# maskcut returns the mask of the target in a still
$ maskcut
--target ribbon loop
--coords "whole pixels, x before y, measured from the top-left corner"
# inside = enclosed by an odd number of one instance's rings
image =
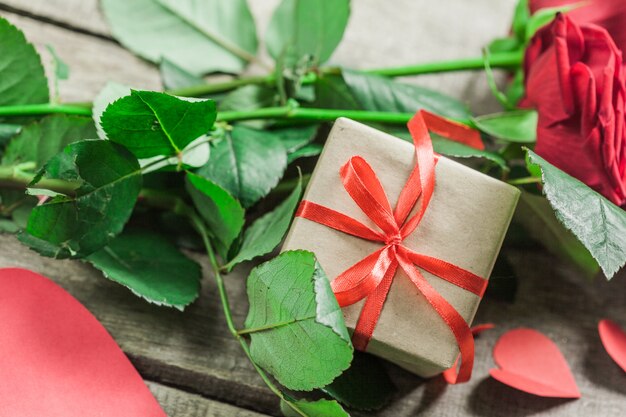
[[[309,201],[302,201],[296,215],[348,234],[371,241],[383,242],[385,246],[354,264],[332,281],[331,285],[340,306],[344,307],[366,299],[354,331],[353,342],[356,349],[365,350],[373,334],[398,267],[402,268],[413,283],[450,329],[454,335],[460,350],[461,365],[457,374],[456,366],[446,371],[443,375],[450,384],[464,382],[470,379],[474,357],[474,344],[471,332],[463,317],[428,283],[416,266],[482,298],[487,281],[479,276],[443,260],[417,253],[402,245],[403,240],[416,229],[424,215],[434,191],[436,158],[429,133],[429,129],[441,135],[482,150],[483,146],[479,133],[467,127],[421,110],[407,124],[414,143],[416,162],[400,194],[396,207],[392,209],[383,187],[370,165],[360,156],[351,157],[340,169],[340,176],[345,189],[359,207],[382,231],[376,231],[344,214]],[[408,217],[419,201],[419,205],[413,217]]]
[[[354,156],[345,164],[341,168],[340,173],[344,187],[348,193],[367,216],[382,230],[387,234],[394,234],[398,233],[399,229],[394,217],[387,197],[377,176],[369,164],[362,158],[358,156]]]

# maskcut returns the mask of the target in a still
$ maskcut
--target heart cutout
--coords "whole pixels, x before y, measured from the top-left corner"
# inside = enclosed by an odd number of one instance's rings
[[[509,386],[528,393],[544,397],[569,398],[580,398],[581,395],[568,365],[556,344],[540,332],[531,329],[519,328],[508,332],[501,336],[494,348],[493,352],[494,360],[500,369],[490,369],[490,375],[495,379]]]
[[[599,333],[603,346],[611,358],[626,372],[626,333],[614,322],[607,319],[599,321],[598,328]]]
[[[0,410],[11,410],[11,416],[82,417],[88,416],[111,417],[167,417],[148,389],[140,376],[117,344],[95,317],[79,302],[54,282],[33,272],[21,269],[0,269],[0,368]]]

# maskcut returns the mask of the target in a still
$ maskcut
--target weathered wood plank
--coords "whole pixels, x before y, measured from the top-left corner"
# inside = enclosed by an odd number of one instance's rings
[[[521,416],[531,413],[540,416],[600,415],[610,417],[621,416],[626,405],[623,373],[604,352],[597,335],[596,326],[598,320],[605,317],[623,321],[626,316],[626,294],[621,290],[626,280],[626,272],[609,282],[599,279],[592,283],[548,256],[535,253],[509,252],[519,278],[519,288],[516,303],[509,304],[487,299],[482,303],[476,321],[497,323],[497,329],[483,334],[477,341],[476,367],[473,380],[465,385],[446,388],[440,379],[422,380],[390,365],[389,369],[400,391],[390,406],[380,412],[354,415],[411,416],[421,411],[425,415],[450,416]],[[0,266],[17,266],[26,267],[49,276],[70,291],[98,317],[129,356],[144,377],[202,394],[208,397],[270,414],[277,414],[275,397],[263,386],[223,324],[223,318],[212,281],[208,277],[204,280],[201,299],[183,313],[150,305],[133,296],[125,289],[102,278],[99,273],[86,265],[75,261],[57,261],[40,257],[25,249],[12,236],[0,236]],[[559,345],[571,366],[583,395],[579,401],[562,401],[537,398],[506,387],[489,378],[488,371],[493,365],[491,350],[499,335],[508,329],[521,326],[532,327],[545,333]],[[227,283],[237,322],[242,323],[246,310],[244,283],[245,271],[237,271],[228,277]]]
[[[147,384],[150,390],[162,406],[167,415],[171,417],[266,417],[267,415],[258,413],[243,409],[227,404],[222,403],[180,390],[162,385],[158,383],[148,381]]]
[[[11,236],[0,236],[0,267],[12,266],[25,267],[45,275],[59,283],[90,309],[109,331],[145,378],[189,390],[208,397],[266,412],[276,409],[276,403],[270,392],[266,389],[226,328],[213,280],[206,277],[203,282],[201,298],[183,313],[176,310],[151,305],[135,297],[127,290],[103,278],[100,272],[83,263],[66,260],[60,261],[41,257],[25,248]],[[229,277],[228,285],[235,310],[234,314],[237,321],[242,322],[247,309],[243,273],[237,273]],[[208,267],[202,256],[195,256],[207,271]]]
[[[115,43],[90,36],[69,31],[47,23],[43,23],[29,18],[6,12],[0,12],[0,14],[24,31],[28,40],[35,45],[38,51],[42,56],[43,62],[49,73],[52,65],[52,58],[45,45],[53,46],[60,58],[67,63],[70,68],[70,79],[59,82],[60,97],[64,102],[81,101],[91,101],[108,81],[114,81],[132,86],[136,88],[153,89],[160,89],[161,85],[158,70],[152,65],[136,57]]]
[[[534,253],[509,252],[521,283],[517,299],[513,305],[486,299],[478,313],[477,322],[495,322],[499,327],[478,338],[474,380],[462,386],[447,387],[438,379],[424,381],[394,367],[389,367],[400,390],[396,399],[384,411],[353,415],[404,416],[420,415],[449,417],[468,416],[621,416],[626,408],[624,375],[602,350],[595,327],[599,318],[610,317],[626,325],[626,294],[623,290],[626,277],[624,272],[609,283],[600,279],[592,283],[548,256]],[[69,290],[99,318],[131,358],[144,377],[232,404],[276,415],[276,400],[262,384],[226,329],[214,286],[209,276],[204,280],[202,298],[184,313],[149,305],[133,296],[125,289],[102,278],[98,272],[81,262],[44,259],[23,248],[12,236],[0,236],[0,266],[23,266],[47,275]],[[440,58],[474,55],[491,38],[506,33],[513,1],[478,0],[471,2],[456,0],[430,3],[405,0],[394,2],[394,7],[381,7],[378,0],[353,0],[353,16],[344,41],[334,59],[335,63],[367,67],[402,64]],[[90,100],[105,81],[111,79],[144,88],[159,88],[156,70],[111,42],[8,13],[2,13],[25,30],[38,47],[50,42],[73,69],[72,78],[61,85],[64,100]],[[571,365],[584,397],[577,401],[541,399],[512,390],[488,378],[488,371],[493,365],[490,350],[501,333],[517,326],[533,327],[544,332],[557,342]],[[3,4],[103,36],[108,34],[94,0],[0,0]],[[493,102],[480,74],[449,74],[444,76],[420,77],[419,83],[441,89],[464,99],[471,99],[479,111],[489,111]],[[246,310],[244,285],[245,271],[240,270],[229,276],[227,282],[237,321],[242,323]],[[265,31],[270,12],[277,0],[251,3],[261,34]],[[201,412],[201,402],[187,408],[173,411],[175,416]],[[180,399],[180,408],[188,402]]]
[[[371,68],[385,66],[404,65],[429,61],[481,55],[481,49],[493,39],[508,32],[515,0],[476,0],[469,2],[462,0],[448,0],[441,2],[416,2],[412,0],[397,0],[390,6],[381,7],[379,0],[353,0],[352,5],[352,16],[343,40],[333,57],[331,63],[352,68]],[[110,32],[100,10],[98,0],[0,0],[0,6],[5,5],[22,12],[50,19],[103,36],[110,36]],[[456,73],[450,74],[422,76],[410,81],[444,92],[469,103],[477,112],[484,113],[498,110],[497,104],[489,91],[483,73]],[[274,7],[278,4],[279,0],[249,1],[262,39]],[[268,62],[267,56],[262,49],[262,57]],[[126,63],[131,70],[133,65]]]
[[[19,0],[2,0],[0,3],[0,9],[12,12],[20,13],[42,19],[48,20],[72,28],[76,28],[105,37],[110,37],[110,32],[107,24],[100,12],[97,0],[31,0],[27,1]]]

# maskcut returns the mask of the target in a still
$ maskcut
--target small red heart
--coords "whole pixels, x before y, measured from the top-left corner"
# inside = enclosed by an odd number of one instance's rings
[[[21,269],[0,269],[0,415],[22,417],[83,417],[88,416],[111,417],[167,417],[128,359],[105,329],[91,313],[67,292],[50,280],[33,272]]]
[[[519,328],[508,332],[501,336],[494,348],[493,352],[494,360],[500,369],[491,369],[490,373],[493,378],[516,389],[532,394],[545,397],[570,398],[580,398],[581,395],[568,365],[556,344],[540,332],[531,329]]]
[[[598,329],[601,340],[608,354],[625,372],[626,370],[626,333],[617,324],[610,320],[604,319],[599,322]]]

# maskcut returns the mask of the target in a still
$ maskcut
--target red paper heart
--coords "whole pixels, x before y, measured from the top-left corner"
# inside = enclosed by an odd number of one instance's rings
[[[537,331],[530,329],[520,328],[508,332],[501,336],[494,348],[493,352],[494,360],[500,369],[491,369],[490,373],[492,377],[501,382],[514,388],[536,395],[546,397],[571,398],[580,398],[580,393],[568,365],[559,349],[549,338]]]
[[[84,417],[88,416],[111,417],[166,417],[140,376],[116,343],[94,316],[66,291],[45,277],[24,269],[0,269],[0,415],[20,417]]]
[[[617,324],[610,320],[604,319],[599,322],[598,329],[601,340],[608,354],[625,372],[626,370],[626,333]]]

